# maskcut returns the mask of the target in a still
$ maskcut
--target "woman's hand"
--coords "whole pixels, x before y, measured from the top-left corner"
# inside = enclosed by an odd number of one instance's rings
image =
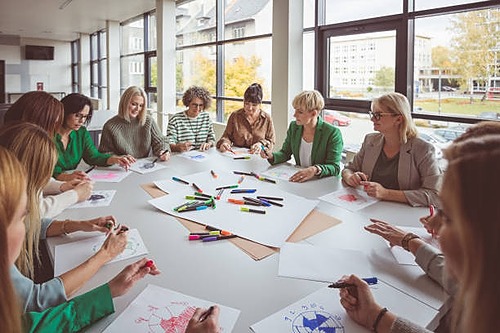
[[[250,146],[249,153],[252,154],[260,154],[262,149],[262,144],[259,142],[256,143]]]
[[[80,182],[80,180],[78,185],[74,187],[74,189],[77,193],[78,198],[78,202],[81,202],[87,200],[91,195],[91,194],[93,187],[93,183],[89,181],[86,181]]]
[[[368,176],[362,172],[355,172],[348,175],[345,178],[344,176],[344,181],[348,186],[355,187],[359,186],[364,181],[368,181]]]
[[[109,233],[114,227],[117,223],[115,217],[110,215],[111,216],[104,216],[89,220],[83,220],[78,222],[79,230],[86,232],[99,231],[105,233]]]
[[[345,282],[353,285],[352,287],[342,288],[340,291],[340,303],[345,309],[350,318],[362,326],[371,330],[376,319],[382,308],[381,306],[376,303],[367,283],[354,275],[345,276],[338,282]]]
[[[272,162],[274,158],[272,153],[269,149],[265,148],[266,149],[261,149],[260,154],[261,157],[265,159],[267,159],[271,162]]]
[[[380,236],[389,242],[391,246],[401,246],[402,238],[408,233],[384,221],[379,220],[375,219],[371,219],[369,220],[374,223],[364,227],[364,229],[371,233],[376,234]]]
[[[98,252],[105,256],[107,262],[113,259],[118,255],[123,252],[127,245],[127,232],[120,229],[116,231],[109,232],[108,236],[102,246]]]
[[[188,142],[180,142],[175,145],[176,151],[181,152],[185,152],[190,150],[193,148],[193,144],[191,142],[187,141]]]
[[[116,276],[108,283],[111,293],[112,297],[116,297],[124,295],[138,281],[143,278],[148,274],[153,275],[157,275],[161,273],[154,264],[151,267],[145,264],[149,261],[147,258],[144,258],[132,264],[127,266]]]
[[[301,183],[311,179],[316,175],[317,169],[316,167],[313,166],[306,168],[299,171],[293,175],[288,179],[292,182],[297,182]]]
[[[70,182],[75,181],[86,181],[90,180],[90,179],[87,174],[83,171],[76,170],[71,173],[63,173],[59,174],[56,178],[58,180],[67,182],[70,181]]]
[[[60,188],[59,188],[61,192],[66,192],[66,191],[74,189],[77,185],[81,183],[83,181],[76,179],[68,181],[67,181],[62,184],[61,184]]]
[[[212,144],[209,142],[204,142],[206,143],[202,143],[199,148],[200,151],[205,151],[211,148]]]
[[[118,164],[126,170],[128,170],[131,165],[132,164],[136,162],[136,160],[133,156],[129,155],[125,155],[119,156],[114,155],[109,158],[108,157],[107,164],[109,165]]]
[[[223,143],[219,146],[219,149],[221,152],[232,151],[232,148],[230,143],[225,142]]]
[[[219,315],[219,306],[214,305],[210,314],[207,316],[208,309],[197,308],[195,312],[190,320],[187,325],[185,333],[216,333],[220,332],[220,329],[218,321]]]
[[[361,184],[363,187],[365,192],[370,196],[381,200],[385,198],[388,191],[386,188],[385,188],[380,184],[376,182],[364,181],[362,181]]]
[[[162,154],[158,156],[159,160],[164,161],[165,161],[169,160],[170,156],[171,156],[169,151],[167,151]]]
[[[435,215],[431,215],[424,217],[420,218],[420,221],[423,225],[427,231],[433,238],[437,238],[439,231],[441,227],[442,221],[438,214],[433,214]]]

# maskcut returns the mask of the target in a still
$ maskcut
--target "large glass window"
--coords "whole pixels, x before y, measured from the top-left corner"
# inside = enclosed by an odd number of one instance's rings
[[[95,98],[99,98],[101,102],[100,106],[103,110],[107,108],[107,79],[106,64],[107,60],[106,51],[106,40],[107,36],[106,31],[100,31],[90,35],[90,65],[91,69],[90,76],[90,95]]]
[[[185,108],[180,101],[183,93],[190,85],[201,85],[208,89],[215,98],[211,112],[213,119],[218,121],[225,122],[230,113],[243,106],[243,93],[249,85],[255,82],[261,83],[263,87],[265,104],[270,104],[271,88],[271,60],[272,0],[260,0],[256,1],[234,0],[230,2],[219,0],[194,0],[181,2],[176,8],[177,26],[176,40],[177,52],[177,89],[178,111]]]
[[[80,40],[76,40],[71,42],[71,68],[72,88],[72,92],[79,92],[80,90],[79,78],[80,62]]]
[[[326,4],[325,17],[326,18],[325,23],[329,24],[352,21],[389,15],[402,13],[403,0],[381,0],[377,1],[369,0],[325,0]]]

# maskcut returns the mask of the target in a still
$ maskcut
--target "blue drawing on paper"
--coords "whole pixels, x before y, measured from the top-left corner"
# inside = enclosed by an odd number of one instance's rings
[[[326,312],[314,310],[315,311],[306,311],[301,313],[296,316],[292,323],[292,333],[344,333],[345,331],[343,326],[340,322],[340,316],[335,316]]]

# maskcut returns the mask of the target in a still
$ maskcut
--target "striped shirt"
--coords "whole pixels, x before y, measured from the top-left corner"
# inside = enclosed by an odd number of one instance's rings
[[[195,118],[189,118],[184,111],[173,115],[169,122],[167,130],[167,138],[169,144],[176,144],[182,142],[189,142],[193,143],[194,148],[198,149],[202,143],[210,143],[213,145],[215,142],[215,135],[213,125],[207,112],[202,112]]]

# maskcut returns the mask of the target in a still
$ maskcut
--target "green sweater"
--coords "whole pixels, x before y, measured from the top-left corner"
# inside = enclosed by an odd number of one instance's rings
[[[318,118],[317,124],[313,141],[311,156],[311,161],[313,165],[318,165],[321,169],[320,177],[329,176],[337,176],[340,172],[340,163],[343,146],[342,136],[340,130],[332,125],[324,122],[322,118]],[[286,138],[280,151],[273,153],[274,160],[272,164],[282,163],[288,161],[293,154],[297,165],[300,165],[300,160],[299,153],[303,129],[303,125],[297,125],[295,121],[292,121],[289,126]]]
[[[22,320],[24,332],[50,333],[55,332],[77,332],[100,319],[114,312],[114,306],[108,283],[101,286],[57,306],[48,309],[42,312],[28,312],[23,315]]]
[[[86,128],[83,126],[77,131],[72,131],[69,136],[69,141],[65,150],[61,140],[61,136],[58,132],[55,136],[55,142],[58,154],[58,159],[53,174],[54,178],[60,174],[68,170],[75,170],[82,158],[88,165],[107,166],[107,159],[113,155],[111,154],[104,154],[99,152],[95,146]]]

